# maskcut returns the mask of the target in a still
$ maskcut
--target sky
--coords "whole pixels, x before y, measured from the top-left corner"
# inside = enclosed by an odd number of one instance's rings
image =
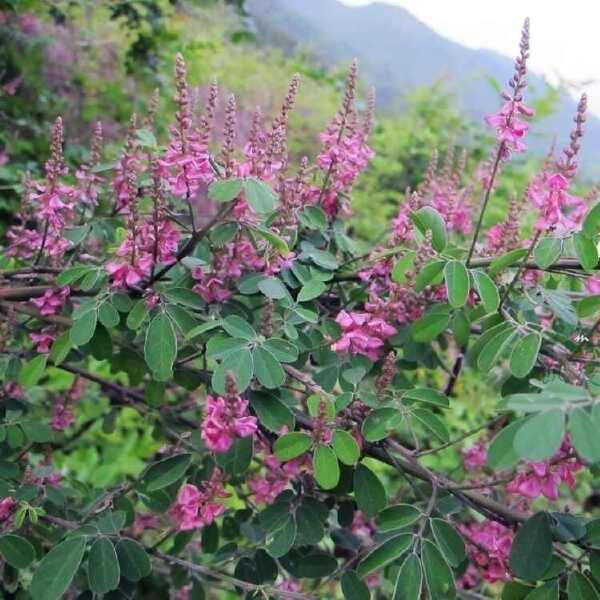
[[[551,83],[566,82],[572,94],[577,98],[584,90],[588,95],[588,104],[591,111],[600,116],[600,0],[498,0],[494,2],[490,0],[379,0],[387,3],[402,6],[441,35],[469,47],[490,49],[511,57],[517,54],[521,23],[528,16],[531,21],[531,54],[530,65],[533,70],[546,76]],[[341,0],[345,5],[367,5],[373,0]]]

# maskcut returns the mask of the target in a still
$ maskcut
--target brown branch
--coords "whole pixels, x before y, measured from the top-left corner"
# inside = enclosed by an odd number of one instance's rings
[[[205,576],[214,578],[247,591],[261,591],[277,597],[293,600],[311,600],[315,597],[301,593],[281,590],[269,585],[259,585],[244,581],[232,576],[213,569],[204,565],[200,565],[193,562],[163,553],[157,550],[147,550],[155,557],[165,562],[181,566],[191,571]]]

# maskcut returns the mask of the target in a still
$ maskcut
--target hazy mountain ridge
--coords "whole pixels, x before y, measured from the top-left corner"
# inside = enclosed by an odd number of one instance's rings
[[[442,79],[456,95],[460,107],[469,118],[480,121],[485,113],[493,112],[499,105],[498,93],[490,83],[490,77],[504,85],[513,73],[513,60],[489,50],[468,48],[442,37],[403,8],[380,3],[359,7],[348,7],[335,0],[246,0],[246,6],[260,33],[273,43],[291,51],[299,46],[308,49],[322,64],[331,65],[348,62],[355,56],[360,60],[362,77],[377,87],[378,107],[395,111],[400,107],[406,90],[417,85],[431,84]],[[539,152],[546,152],[556,134],[559,148],[567,142],[576,105],[575,101],[565,92],[555,113],[532,124],[531,145]],[[581,158],[587,176],[600,175],[600,119],[589,115]],[[530,73],[530,93],[542,95],[547,85],[542,77]],[[532,51],[535,52],[535,29],[533,29]],[[521,26],[515,17],[515,28]],[[517,41],[518,31],[513,35]]]

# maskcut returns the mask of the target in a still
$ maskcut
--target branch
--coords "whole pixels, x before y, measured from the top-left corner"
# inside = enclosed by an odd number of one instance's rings
[[[365,453],[369,456],[452,494],[472,507],[481,514],[504,524],[514,524],[524,522],[528,517],[525,513],[514,511],[502,504],[490,498],[470,490],[461,490],[461,486],[452,480],[431,471],[419,463],[416,457],[398,443],[388,439],[382,444],[365,446]],[[309,376],[288,365],[284,365],[284,369],[293,377],[305,385],[312,392],[331,397],[331,394],[326,392]],[[302,426],[312,430],[313,426],[313,419],[301,413],[296,413],[296,419]],[[390,452],[400,456],[391,457]]]
[[[262,591],[277,597],[293,600],[311,600],[315,597],[301,593],[281,590],[269,585],[259,585],[244,581],[232,576],[199,564],[154,550],[148,550],[152,555],[165,562],[181,566],[191,571],[205,576],[214,578],[247,591]]]

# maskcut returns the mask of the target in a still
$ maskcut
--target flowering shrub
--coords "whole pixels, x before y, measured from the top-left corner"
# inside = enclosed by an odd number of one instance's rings
[[[189,95],[184,58],[176,59],[176,111],[168,140],[158,140],[153,127],[155,99],[142,120],[133,116],[121,154],[112,162],[104,155],[101,124],[96,125],[88,161],[70,172],[63,157],[63,124],[59,117],[53,125],[51,150],[42,182],[25,177],[23,204],[9,231],[0,275],[2,418],[0,433],[0,553],[4,562],[3,585],[7,593],[39,600],[91,596],[200,598],[227,589],[249,597],[368,599],[373,594],[386,598],[596,598],[600,589],[598,522],[581,498],[600,459],[595,347],[598,336],[598,248],[600,208],[571,191],[585,118],[585,97],[580,101],[571,138],[561,157],[549,159],[503,220],[486,232],[481,227],[499,177],[515,153],[526,151],[528,120],[535,117],[525,103],[529,31],[526,22],[513,78],[497,113],[485,118],[498,137],[490,158],[478,168],[479,181],[463,181],[465,157],[433,164],[391,224],[387,242],[361,255],[345,227],[354,183],[369,164],[374,98],[371,93],[363,116],[355,108],[357,64],[351,66],[341,107],[325,131],[317,160],[291,164],[287,151],[288,124],[301,81],[293,77],[279,113],[266,125],[257,111],[248,140],[237,140],[236,98],[228,97],[222,135],[213,130],[219,94],[215,84],[202,111]],[[80,483],[58,457],[78,452],[85,440],[84,402],[97,406],[107,440],[117,419],[132,412],[139,415],[157,443],[153,456],[113,486]],[[457,436],[448,429],[448,417],[464,369],[493,375],[500,382],[495,418]],[[528,236],[518,219],[527,210],[535,211],[535,226]],[[451,467],[441,456],[456,449],[461,460]]]

